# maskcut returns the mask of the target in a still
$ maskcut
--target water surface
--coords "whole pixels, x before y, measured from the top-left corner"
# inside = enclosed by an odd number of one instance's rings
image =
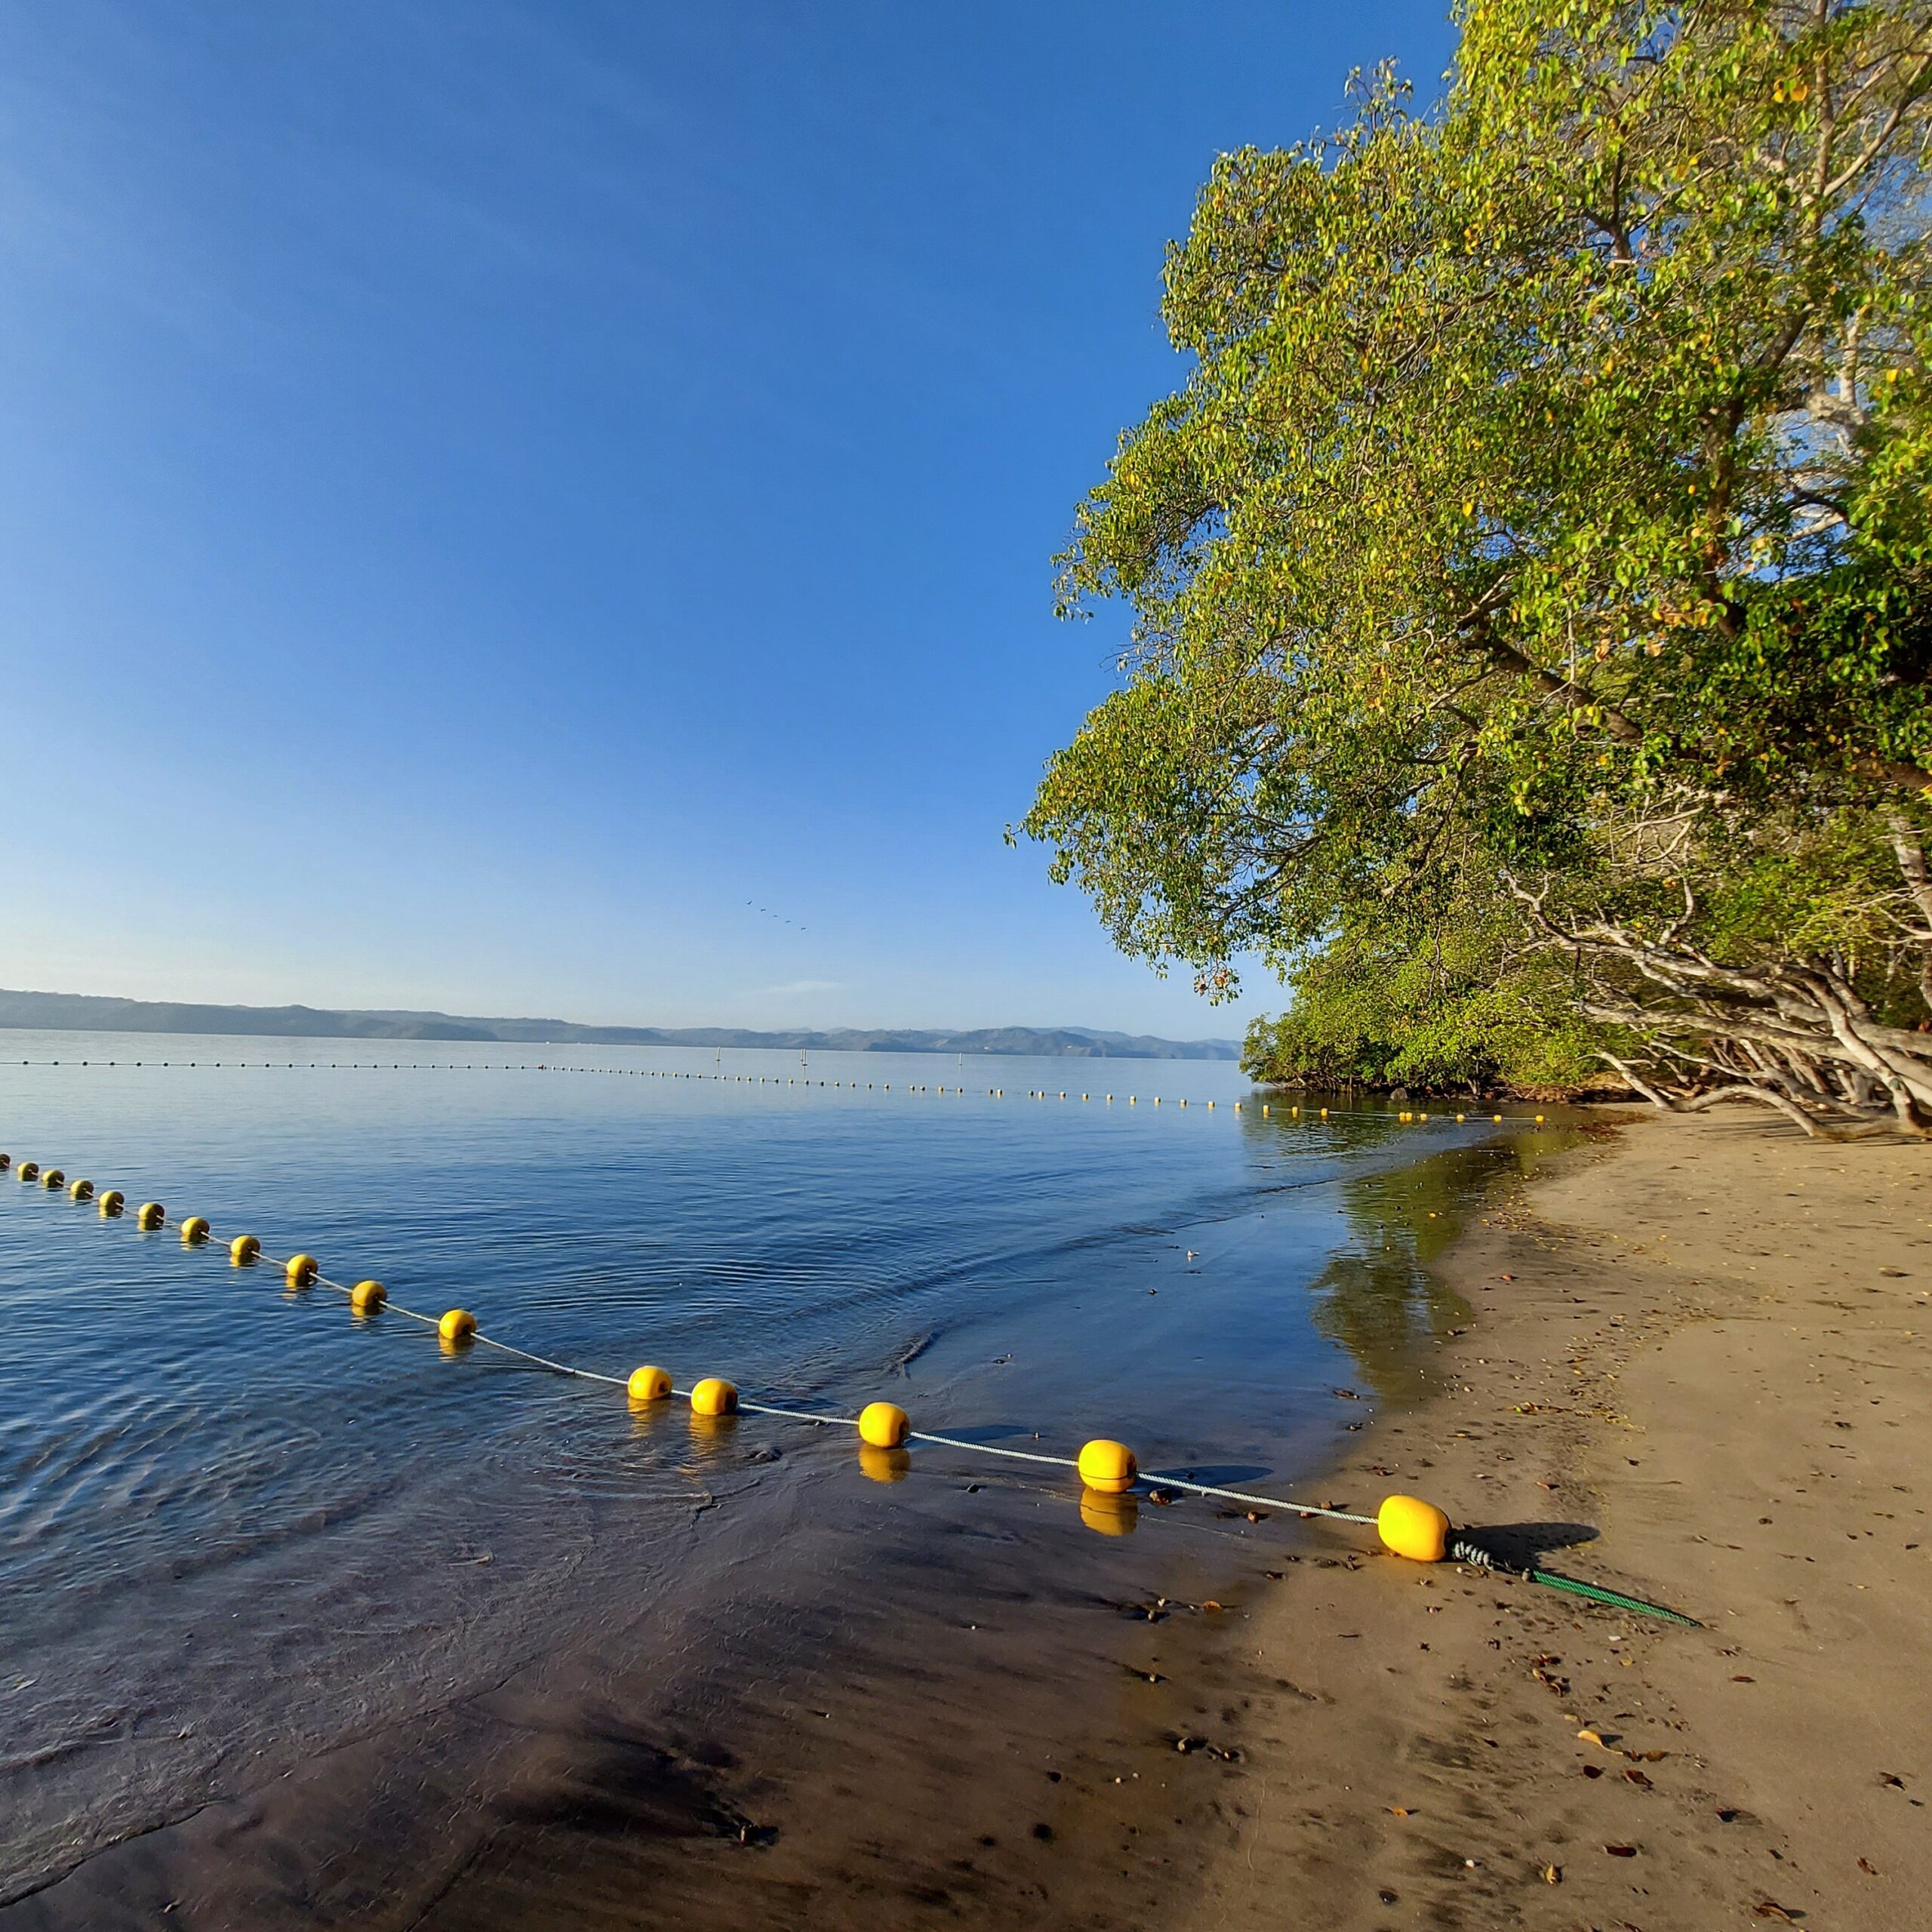
[[[1074,1484],[921,1449],[904,1485],[869,1482],[848,1437],[747,1417],[701,1432],[678,1405],[636,1411],[620,1394],[474,1349],[457,1355],[395,1315],[360,1323],[328,1291],[289,1292],[273,1270],[231,1269],[220,1244],[251,1231],[272,1254],[312,1251],[337,1281],[374,1276],[414,1308],[470,1307],[490,1331],[542,1355],[616,1376],[643,1361],[735,1380],[749,1397],[845,1413],[885,1396],[927,1428],[1060,1454],[1099,1433],[1129,1441],[1146,1469],[1282,1489],[1311,1472],[1368,1401],[1406,1393],[1441,1306],[1423,1265],[1473,1175],[1515,1148],[1487,1124],[1403,1128],[1387,1112],[1298,1121],[1260,1105],[1231,1064],[780,1054],[25,1033],[0,1035],[0,1148],[213,1221],[217,1241],[201,1251],[8,1179],[0,1204],[0,1901],[26,1895],[96,1854],[412,1718],[426,1718],[621,1629],[628,1670],[657,1651],[721,1682],[707,1660],[778,1654],[768,1572],[886,1549],[899,1576],[946,1575],[940,1520],[998,1500],[1002,1570],[1023,1595],[1032,1566],[1128,1561],[1082,1528]],[[718,1604],[758,1598],[765,1624],[733,1627]]]

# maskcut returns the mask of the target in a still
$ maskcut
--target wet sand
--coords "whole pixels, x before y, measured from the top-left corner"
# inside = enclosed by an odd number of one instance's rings
[[[1444,1265],[1474,1312],[1463,1334],[1444,1337],[1435,1400],[1367,1433],[1334,1487],[1357,1501],[1398,1486],[1429,1496],[1469,1524],[1514,1526],[1518,1546],[1566,1538],[1545,1565],[1685,1610],[1709,1627],[1691,1632],[1575,1606],[1555,1592],[1444,1567],[1423,1571],[1383,1557],[1352,1570],[1290,1566],[1279,1583],[1255,1576],[1246,1642],[1257,1682],[1291,1680],[1230,1733],[1246,1752],[1217,1818],[1218,1854],[1183,1924],[1700,1929],[1786,1921],[1818,1929],[1932,1925],[1932,1764],[1923,1670],[1932,1638],[1932,1152],[1893,1145],[1828,1148],[1738,1115],[1637,1121],[1560,1161],[1556,1175],[1493,1205]]]
[[[366,1733],[281,1776],[254,1781],[237,1765],[226,1796],[94,1854],[0,1912],[7,1928],[131,1927],[629,1927],[715,1921],[758,1927],[922,1924],[1113,1927],[1166,1914],[1211,1856],[1211,1808],[1238,1765],[1212,1750],[1176,1751],[1199,1724],[1200,1626],[1223,1614],[1173,1593],[1192,1567],[1184,1539],[1086,1534],[1072,1500],[971,1471],[877,1486],[854,1481],[848,1452],[826,1448],[786,1489],[787,1516],[715,1520],[705,1532],[712,1602],[682,1601],[677,1627],[611,1604],[586,1641],[484,1693]],[[1232,1532],[1201,1534],[1217,1570],[1226,1570]]]
[[[1088,1534],[1071,1498],[974,1469],[923,1466],[902,1483],[855,1482],[846,1453],[807,1441],[772,1512],[709,1515],[702,1532],[712,1591],[644,1613],[613,1595],[580,1644],[429,1715],[383,1724],[272,1780],[233,1767],[226,1796],[94,1856],[0,1913],[0,1927],[634,1927],[700,1917],[761,1927],[1540,1927],[1915,1926],[1929,1922],[1923,1724],[1932,1255],[1932,1156],[1892,1146],[1825,1150],[1738,1117],[1607,1127],[1535,1182],[1505,1186],[1444,1255],[1426,1374],[1395,1352],[1383,1393],[1424,1394],[1369,1421],[1319,1494],[1357,1509],[1407,1487],[1572,1574],[1673,1604],[1710,1626],[1687,1632],[1591,1609],[1522,1583],[1374,1555],[1352,1531],[1142,1503],[1138,1534]]]

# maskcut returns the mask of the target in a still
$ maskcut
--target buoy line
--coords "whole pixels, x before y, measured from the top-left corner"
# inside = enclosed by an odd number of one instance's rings
[[[858,1081],[800,1079],[792,1076],[732,1075],[673,1069],[554,1065],[549,1063],[308,1063],[230,1061],[23,1060],[21,1067],[163,1070],[426,1071],[488,1072],[541,1072],[693,1080],[725,1084],[763,1085],[860,1090]],[[1466,1109],[1450,1115],[1426,1111],[1315,1107],[1288,1104],[1287,1118],[1305,1123],[1343,1118],[1369,1119],[1404,1125],[1466,1124],[1471,1118]],[[901,1081],[900,1093],[968,1097],[968,1088]],[[1546,1116],[1491,1113],[1488,1124],[1519,1127],[1546,1124]],[[1228,1110],[1238,1113],[1254,1106],[1265,1119],[1275,1117],[1277,1102],[1229,1100]],[[1027,1090],[1027,1100],[1069,1101],[1069,1091]],[[1180,1097],[1174,1103],[1181,1112],[1192,1104],[1204,1111],[1215,1111],[1220,1102]],[[891,1093],[894,1084],[866,1081],[863,1091]],[[984,1097],[1004,1099],[1002,1087],[987,1088]],[[1100,1096],[1099,1105],[1116,1104],[1115,1093]],[[1084,1091],[1077,1097],[1081,1103],[1094,1103],[1094,1095]],[[1130,1093],[1124,1104],[1137,1107],[1142,1097]],[[1172,1097],[1148,1096],[1156,1109]]]
[[[1519,1577],[1599,1604],[1696,1628],[1697,1620],[1656,1604],[1530,1566],[1513,1564],[1457,1529],[1444,1512],[1423,1499],[1398,1494],[1386,1497],[1373,1516],[1291,1498],[1247,1492],[1164,1475],[1143,1477],[1133,1450],[1111,1438],[1091,1440],[1073,1457],[1023,1450],[913,1429],[906,1410],[884,1400],[871,1402],[855,1417],[748,1401],[730,1380],[709,1376],[681,1389],[666,1369],[646,1364],[623,1377],[556,1361],[485,1333],[471,1311],[457,1307],[436,1315],[391,1300],[383,1283],[370,1278],[349,1285],[323,1275],[315,1257],[303,1252],[282,1259],[265,1254],[257,1237],[244,1233],[226,1244],[231,1266],[278,1268],[291,1289],[322,1287],[343,1296],[356,1319],[368,1321],[386,1310],[436,1331],[446,1352],[481,1346],[564,1377],[624,1389],[634,1405],[680,1398],[699,1417],[716,1417],[743,1412],[808,1424],[855,1429],[864,1451],[900,1451],[910,1442],[1076,1472],[1083,1486],[1082,1518],[1116,1534],[1096,1512],[1130,1496],[1144,1484],[1151,1491],[1172,1489],[1288,1515],[1371,1527],[1390,1552],[1425,1564],[1448,1560]],[[101,1219],[119,1219],[125,1212],[125,1195],[112,1188],[98,1193],[88,1179],[68,1181],[63,1171],[0,1152],[0,1175],[12,1166],[20,1183],[66,1194],[74,1204],[94,1203]],[[183,1246],[206,1249],[214,1232],[206,1217],[191,1215],[179,1223]],[[150,1232],[166,1225],[165,1207],[151,1200],[135,1210],[136,1227]]]

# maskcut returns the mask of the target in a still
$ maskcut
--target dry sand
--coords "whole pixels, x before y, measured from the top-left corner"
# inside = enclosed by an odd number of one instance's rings
[[[1556,1176],[1498,1204],[1454,1250],[1446,1273],[1473,1309],[1464,1332],[1444,1339],[1437,1399],[1367,1435],[1334,1487],[1357,1501],[1397,1487],[1435,1498],[1463,1522],[1521,1526],[1566,1520],[1595,1537],[1546,1557],[1547,1567],[1672,1604],[1709,1626],[1691,1632],[1586,1609],[1536,1586],[1382,1558],[1355,1570],[1294,1565],[1252,1609],[1242,1640],[1262,1680],[1290,1683],[1228,1730],[1244,1758],[1223,1771],[1215,1859],[1183,1924],[1232,1926],[1624,1927],[1657,1932],[1792,1922],[1818,1932],[1932,1926],[1932,1694],[1925,1681],[1932,1654],[1932,1155],[1894,1144],[1823,1148],[1783,1128],[1735,1115],[1638,1121],[1559,1162]]]

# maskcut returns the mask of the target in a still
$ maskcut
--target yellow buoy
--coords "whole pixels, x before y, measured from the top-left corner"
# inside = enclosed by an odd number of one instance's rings
[[[864,1407],[858,1420],[859,1432],[864,1442],[878,1449],[897,1448],[906,1441],[909,1429],[909,1419],[904,1410],[890,1402],[875,1401]]]
[[[39,1172],[38,1163],[31,1161],[21,1162],[17,1170],[17,1178],[23,1183],[30,1183],[37,1178]]]
[[[210,1232],[210,1224],[204,1217],[190,1216],[181,1224],[181,1239],[184,1245],[197,1245],[206,1240]]]
[[[631,1400],[645,1402],[654,1401],[668,1398],[672,1392],[672,1378],[666,1371],[653,1365],[643,1365],[635,1370],[628,1380],[627,1391]]]
[[[386,1289],[381,1282],[373,1280],[365,1280],[355,1284],[349,1291],[349,1301],[352,1312],[359,1317],[365,1317],[380,1309],[386,1300]]]
[[[57,1168],[46,1171],[42,1178],[42,1186],[48,1191],[57,1191],[65,1186],[66,1177],[63,1172]]]
[[[72,1183],[68,1190],[71,1200],[78,1202],[83,1202],[91,1199],[94,1192],[94,1185],[90,1180],[79,1179]]]
[[[1534,1117],[1537,1124],[1543,1124],[1545,1120],[1545,1116],[1540,1113]]]
[[[912,1465],[910,1454],[903,1447],[883,1448],[862,1442],[857,1454],[861,1472],[872,1481],[888,1484],[901,1481],[909,1472]]]
[[[447,1310],[440,1318],[438,1325],[439,1336],[445,1343],[452,1344],[468,1340],[475,1334],[477,1324],[473,1314],[460,1308]]]
[[[1497,1124],[1500,1124],[1504,1118],[1499,1113],[1492,1116],[1493,1121]]]
[[[125,1198],[119,1190],[109,1189],[99,1196],[97,1203],[98,1211],[103,1218],[111,1218],[121,1215],[125,1203]]]
[[[229,1246],[232,1265],[238,1267],[252,1265],[260,1256],[260,1245],[258,1238],[250,1235],[242,1235],[234,1238]]]
[[[689,1402],[693,1413],[703,1417],[717,1417],[737,1413],[739,1393],[734,1384],[721,1378],[709,1377],[700,1380],[692,1389]]]
[[[165,1210],[162,1204],[151,1201],[142,1204],[137,1211],[137,1226],[146,1231],[160,1227],[165,1221]]]
[[[1080,1515],[1084,1524],[1098,1534],[1121,1537],[1132,1534],[1138,1525],[1138,1499],[1131,1494],[1116,1494],[1097,1491],[1090,1487],[1083,1489],[1080,1501]]]
[[[1435,1506],[1416,1497],[1395,1494],[1384,1500],[1377,1512],[1377,1527],[1380,1540],[1391,1552],[1418,1562],[1432,1563],[1442,1560],[1446,1553],[1451,1525],[1447,1515]]]
[[[1466,1115],[1458,1112],[1454,1118],[1458,1124],[1463,1123],[1466,1119]]]
[[[298,1254],[288,1259],[285,1265],[285,1277],[288,1285],[292,1287],[303,1287],[311,1284],[316,1280],[319,1270],[319,1265],[315,1257],[305,1254]]]
[[[1088,1442],[1079,1452],[1077,1469],[1085,1487],[1104,1494],[1118,1494],[1131,1489],[1138,1475],[1137,1462],[1131,1451],[1124,1444],[1110,1439],[1100,1438]]]

